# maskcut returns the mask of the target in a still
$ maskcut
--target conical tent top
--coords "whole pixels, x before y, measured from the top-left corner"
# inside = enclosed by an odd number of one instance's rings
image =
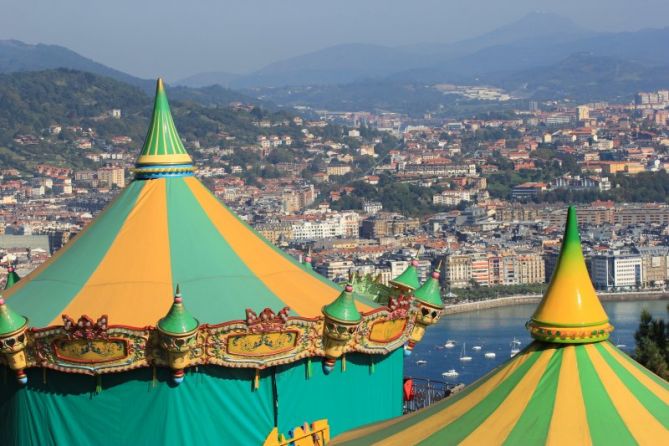
[[[443,308],[444,304],[441,298],[441,288],[439,282],[440,275],[438,271],[434,271],[429,279],[414,292],[414,297],[419,301],[432,307]]]
[[[183,301],[178,284],[177,286],[174,301],[167,315],[158,322],[158,328],[163,332],[172,335],[182,335],[190,333],[197,329],[199,325],[198,320],[193,317],[186,309],[183,303]]]
[[[571,343],[582,343],[595,342],[607,339],[613,328],[609,323],[609,319],[596,294],[587,270],[581,247],[576,212],[573,207],[569,207],[562,246],[558,261],[549,286],[540,304],[527,325],[535,339],[552,342]]]
[[[0,294],[0,336],[3,336],[11,334],[23,328],[27,323],[27,318],[24,317],[13,311],[6,303],[3,297]]]
[[[14,267],[10,265],[7,269],[7,276],[5,285],[4,289],[7,290],[15,284],[20,280],[20,277],[16,272]]]
[[[390,281],[390,284],[396,286],[403,288],[406,288],[412,291],[417,289],[420,285],[417,272],[418,261],[414,259],[406,270],[396,278]]]
[[[341,294],[331,303],[323,307],[322,311],[325,316],[336,321],[351,324],[359,322],[361,319],[361,313],[356,309],[355,300],[353,296],[353,288],[351,284],[347,284]]]
[[[174,124],[162,79],[158,78],[157,83],[153,112],[151,120],[141,153],[136,163],[136,167],[141,170],[150,166],[159,166],[163,167],[170,166],[178,167],[190,166],[192,171],[192,159],[185,149]]]

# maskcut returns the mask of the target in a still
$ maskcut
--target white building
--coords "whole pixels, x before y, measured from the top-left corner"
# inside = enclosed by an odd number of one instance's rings
[[[353,212],[343,212],[327,218],[323,220],[311,221],[299,221],[292,224],[292,241],[310,241],[331,238],[342,237],[357,238],[359,234],[359,217],[357,213]]]
[[[597,289],[614,290],[631,289],[639,286],[643,283],[642,266],[642,260],[640,255],[632,254],[621,254],[619,251],[607,254],[593,256],[591,260],[591,274],[593,283]]]
[[[466,190],[446,190],[438,194],[433,195],[433,204],[438,205],[455,206],[459,204],[464,201],[471,201],[472,199],[470,191]]]

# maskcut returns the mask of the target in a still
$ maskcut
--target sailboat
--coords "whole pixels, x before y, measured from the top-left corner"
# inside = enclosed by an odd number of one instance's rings
[[[520,347],[521,342],[514,337],[511,343],[511,346],[510,357],[513,357],[520,352],[519,345]]]
[[[459,374],[455,369],[451,369],[446,372],[444,372],[443,371],[442,376],[446,378],[452,377],[456,377],[460,375]]]
[[[616,342],[615,346],[620,349],[624,349],[628,346],[625,344],[620,343],[619,336],[616,337]]]
[[[459,359],[464,362],[473,360],[472,359],[472,357],[466,355],[466,351],[465,349],[466,343],[463,343],[463,349],[461,355]]]
[[[472,350],[476,351],[480,351],[482,348],[482,346],[478,345],[476,345],[472,347]]]

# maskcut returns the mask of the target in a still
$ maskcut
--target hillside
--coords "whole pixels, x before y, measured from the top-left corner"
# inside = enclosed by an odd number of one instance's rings
[[[139,88],[146,94],[153,95],[154,80],[138,78],[94,61],[62,46],[41,44],[33,45],[16,40],[0,40],[0,73],[11,73],[48,70],[62,68],[92,73],[114,79]],[[171,97],[175,99],[190,100],[208,105],[226,105],[234,101],[251,102],[255,100],[243,94],[223,87],[211,88],[196,88],[180,87],[174,91]]]
[[[599,100],[603,99],[618,102],[629,102],[637,91],[655,90],[669,86],[669,66],[657,67],[650,67],[637,63],[611,57],[596,56],[590,53],[579,53],[570,56],[554,64],[522,71],[506,76],[502,76],[496,83],[519,95],[541,99],[548,99],[557,97],[570,98],[581,100]]]
[[[83,136],[93,141],[95,151],[107,150],[111,137],[121,135],[132,137],[131,152],[138,150],[145,135],[152,104],[151,98],[138,88],[103,76],[72,70],[59,69],[36,72],[24,72],[0,75],[0,164],[4,167],[14,167],[28,171],[36,163],[47,162],[74,167],[86,166],[87,161],[82,155],[88,152],[76,148],[74,143],[80,136],[66,127],[92,128],[95,134]],[[205,144],[218,144],[220,131],[235,135],[237,144],[253,143],[262,131],[252,123],[261,111],[252,113],[242,110],[234,110],[226,106],[202,106],[192,102],[182,102],[173,99],[169,87],[173,114],[179,125],[181,137],[185,140],[197,140]],[[55,138],[48,130],[53,124],[63,128],[62,133]],[[111,109],[122,109],[121,119],[110,118]],[[269,114],[274,120],[290,116],[280,113]],[[18,136],[28,136],[29,143],[15,141]]]

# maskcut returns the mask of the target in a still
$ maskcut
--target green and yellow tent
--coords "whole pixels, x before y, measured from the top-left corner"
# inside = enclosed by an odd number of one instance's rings
[[[5,298],[15,311],[29,316],[32,326],[47,326],[61,322],[61,314],[98,316],[106,313],[110,322],[135,326],[154,325],[170,306],[176,284],[180,285],[190,311],[203,323],[215,323],[243,318],[246,308],[260,309],[289,307],[293,315],[309,317],[320,315],[321,308],[339,295],[342,289],[321,276],[307,270],[296,260],[274,247],[228,209],[193,175],[193,167],[173,123],[163,84],[159,80],[151,125],[136,166],[136,179],[87,227],[50,260],[5,293]],[[358,301],[357,306],[363,311],[372,309],[377,304]]]
[[[401,413],[402,345],[412,325],[389,321],[392,338],[386,336],[387,330],[371,330],[372,323],[410,315],[405,307],[393,312],[362,296],[354,297],[350,311],[362,314],[361,326],[371,328],[338,350],[346,355],[328,376],[323,373],[323,308],[339,297],[343,290],[270,244],[218,200],[195,176],[192,160],[183,145],[173,121],[163,83],[158,81],[151,123],[130,184],[94,221],[43,265],[3,292],[0,302],[0,445],[101,444],[261,444],[273,428],[284,433],[306,422],[327,419],[333,434]],[[373,341],[363,337],[378,332]],[[181,295],[173,297],[178,284]],[[15,371],[18,380],[8,378]]]
[[[309,317],[319,315],[322,307],[337,297],[342,289],[321,276],[306,270],[300,263],[270,244],[222,204],[193,174],[193,167],[174,126],[163,85],[159,80],[152,120],[136,169],[136,179],[83,231],[52,258],[6,293],[5,298],[15,311],[29,316],[32,326],[45,326],[61,322],[61,314],[98,316],[107,313],[110,322],[136,326],[152,325],[164,315],[172,300],[173,289],[179,284],[192,314],[203,323],[215,323],[243,318],[246,308],[291,308],[291,314]],[[377,304],[357,301],[360,310],[369,310]]]
[[[669,384],[637,363],[606,340],[612,328],[590,281],[581,250],[575,210],[570,207],[560,257],[549,288],[532,318],[527,325],[535,341],[520,353],[461,392],[418,412],[342,434],[333,441],[332,445],[440,445],[537,445],[544,444],[567,445],[630,445],[639,444],[652,445],[669,444]]]

